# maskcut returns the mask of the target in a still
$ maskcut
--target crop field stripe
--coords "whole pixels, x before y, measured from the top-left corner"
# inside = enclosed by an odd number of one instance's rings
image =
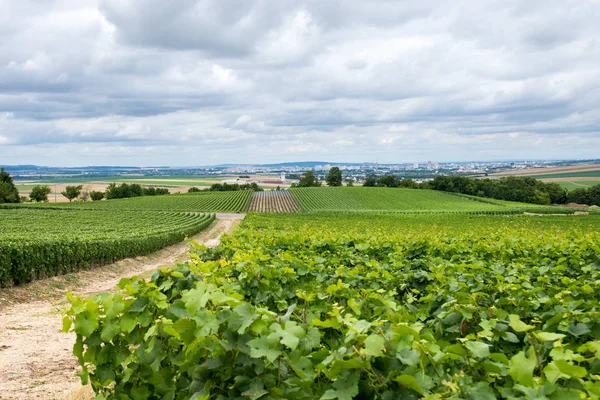
[[[8,210],[0,210],[0,286],[23,283],[44,277],[53,276],[108,263],[124,258],[147,254],[180,241],[199,232],[211,224],[216,215],[212,214],[181,212],[107,211],[85,210],[61,210],[51,209],[41,210],[23,208]]]
[[[254,192],[252,197],[245,211],[252,212],[279,213],[290,213],[299,211],[302,208],[290,191],[286,190],[281,190],[277,191],[272,191]]]
[[[459,212],[476,211],[504,211],[504,207],[496,204],[474,201],[470,199],[456,197],[445,193],[427,190],[392,188],[349,188],[345,187],[337,188],[295,188],[290,190],[305,211],[328,211],[332,210],[339,211],[345,210],[350,212],[355,211],[387,211],[407,212],[426,211],[430,212],[445,211]]]

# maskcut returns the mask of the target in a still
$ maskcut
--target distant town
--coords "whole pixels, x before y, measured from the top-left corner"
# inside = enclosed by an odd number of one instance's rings
[[[3,166],[17,181],[22,180],[32,181],[71,178],[80,178],[91,179],[97,177],[102,179],[124,177],[199,176],[226,177],[237,176],[242,179],[249,175],[265,175],[265,179],[276,177],[281,180],[294,180],[299,178],[304,171],[312,169],[318,178],[323,179],[331,167],[335,166],[341,169],[345,181],[361,182],[368,176],[394,175],[400,178],[408,178],[418,181],[427,181],[439,176],[459,175],[481,177],[500,172],[571,165],[598,164],[600,160],[535,160],[499,161],[442,162],[432,161],[406,163],[342,163],[311,161],[307,162],[289,162],[277,164],[251,165],[239,165],[229,164],[209,166],[179,167],[158,166],[154,167],[119,166],[54,167],[30,165]]]

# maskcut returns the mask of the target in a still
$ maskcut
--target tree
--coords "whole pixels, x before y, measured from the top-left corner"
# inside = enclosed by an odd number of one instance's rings
[[[328,186],[342,186],[342,174],[339,168],[337,167],[332,167],[329,171],[328,176],[327,174],[326,181]]]
[[[38,185],[33,188],[30,193],[29,197],[32,201],[41,202],[48,202],[48,195],[52,192],[50,187],[45,185],[43,186]]]
[[[71,202],[71,201],[79,196],[81,192],[83,185],[80,185],[76,186],[67,186],[64,191],[60,193]]]
[[[104,192],[96,191],[90,191],[90,194],[89,192],[92,201],[99,201],[103,199],[105,195]]]
[[[363,185],[363,186],[368,187],[373,187],[377,186],[377,179],[376,177],[371,175],[367,177]]]
[[[0,170],[0,203],[19,203],[21,199],[18,191],[16,187],[13,182],[12,178],[2,167]]]
[[[353,181],[349,180],[346,185],[348,187],[354,187],[354,185]]]
[[[87,201],[90,197],[90,193],[91,189],[89,185],[84,187],[83,188],[79,197],[82,201]]]
[[[316,178],[312,170],[307,170],[301,178],[297,186],[298,187],[316,187],[321,186],[321,182]]]

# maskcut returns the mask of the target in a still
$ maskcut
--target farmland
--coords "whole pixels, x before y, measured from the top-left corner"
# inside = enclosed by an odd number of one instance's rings
[[[355,188],[341,187],[339,188],[296,188],[291,190],[303,209],[313,211],[345,211],[354,212],[377,211],[412,212],[459,212],[463,211],[482,212],[505,211],[503,207],[493,204],[478,202],[436,191],[394,188]]]
[[[236,191],[234,192],[203,192],[187,194],[180,194],[157,196],[145,196],[114,200],[95,202],[80,202],[53,204],[25,204],[24,207],[41,208],[82,209],[116,211],[128,210],[153,211],[173,211],[196,212],[242,212],[246,207],[252,195],[253,191]]]
[[[136,279],[121,282],[131,299],[118,294],[89,299],[72,298],[72,307],[65,320],[65,329],[73,328],[78,336],[75,353],[86,370],[97,371],[89,376],[93,386],[102,394],[130,395],[134,389],[158,396],[189,398],[199,390],[208,398],[235,398],[256,397],[296,399],[409,398],[451,398],[480,399],[509,398],[595,398],[599,383],[594,371],[597,365],[600,287],[600,216],[554,217],[416,214],[412,215],[320,214],[250,214],[235,235],[227,237],[217,249],[197,249],[193,262],[157,272],[149,283]],[[117,359],[128,359],[127,368]]]
[[[70,210],[0,209],[0,285],[25,283],[32,280],[66,273],[95,265],[108,263],[124,258],[150,253],[168,245],[182,241],[186,237],[199,232],[212,222],[214,215],[208,214],[153,212],[106,212],[86,210]]]
[[[283,213],[287,213],[299,211],[301,207],[296,199],[289,190],[278,190],[276,191],[272,191],[254,192],[248,205],[246,211],[251,212],[264,212]]]
[[[68,295],[70,306],[63,318],[63,329],[77,334],[73,352],[93,388],[105,398],[191,398],[200,391],[208,398],[332,399],[337,398],[453,398],[459,391],[464,399],[520,398],[525,393],[546,393],[549,400],[596,394],[597,333],[600,321],[596,311],[600,300],[600,215],[541,215],[575,211],[558,207],[539,206],[421,189],[324,187],[262,192],[209,192],[62,204],[4,205],[0,212],[0,285],[11,285],[109,263],[120,258],[148,253],[192,235],[212,222],[213,215],[201,212],[250,212],[236,233],[223,237],[217,248],[192,245],[190,262],[155,270],[150,281],[136,277],[122,279],[117,292],[87,298]],[[525,210],[539,215],[522,215]]]
[[[545,181],[550,182],[556,182],[562,187],[568,190],[572,190],[580,188],[589,188],[593,186],[600,185],[600,177],[596,180],[577,179],[567,178],[562,178],[558,179],[550,179]]]

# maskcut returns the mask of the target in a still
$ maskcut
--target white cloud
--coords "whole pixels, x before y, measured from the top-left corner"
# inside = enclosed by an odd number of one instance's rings
[[[336,161],[411,161],[486,158],[585,158],[600,155],[600,41],[600,4],[595,1],[518,1],[478,2],[473,0],[445,3],[424,0],[419,2],[311,0],[296,1],[186,0],[170,4],[157,0],[24,0],[0,5],[0,157],[4,162],[58,164],[66,157],[75,164],[120,163],[109,158],[127,155],[128,163],[188,164],[239,162],[270,162],[318,158]]]

